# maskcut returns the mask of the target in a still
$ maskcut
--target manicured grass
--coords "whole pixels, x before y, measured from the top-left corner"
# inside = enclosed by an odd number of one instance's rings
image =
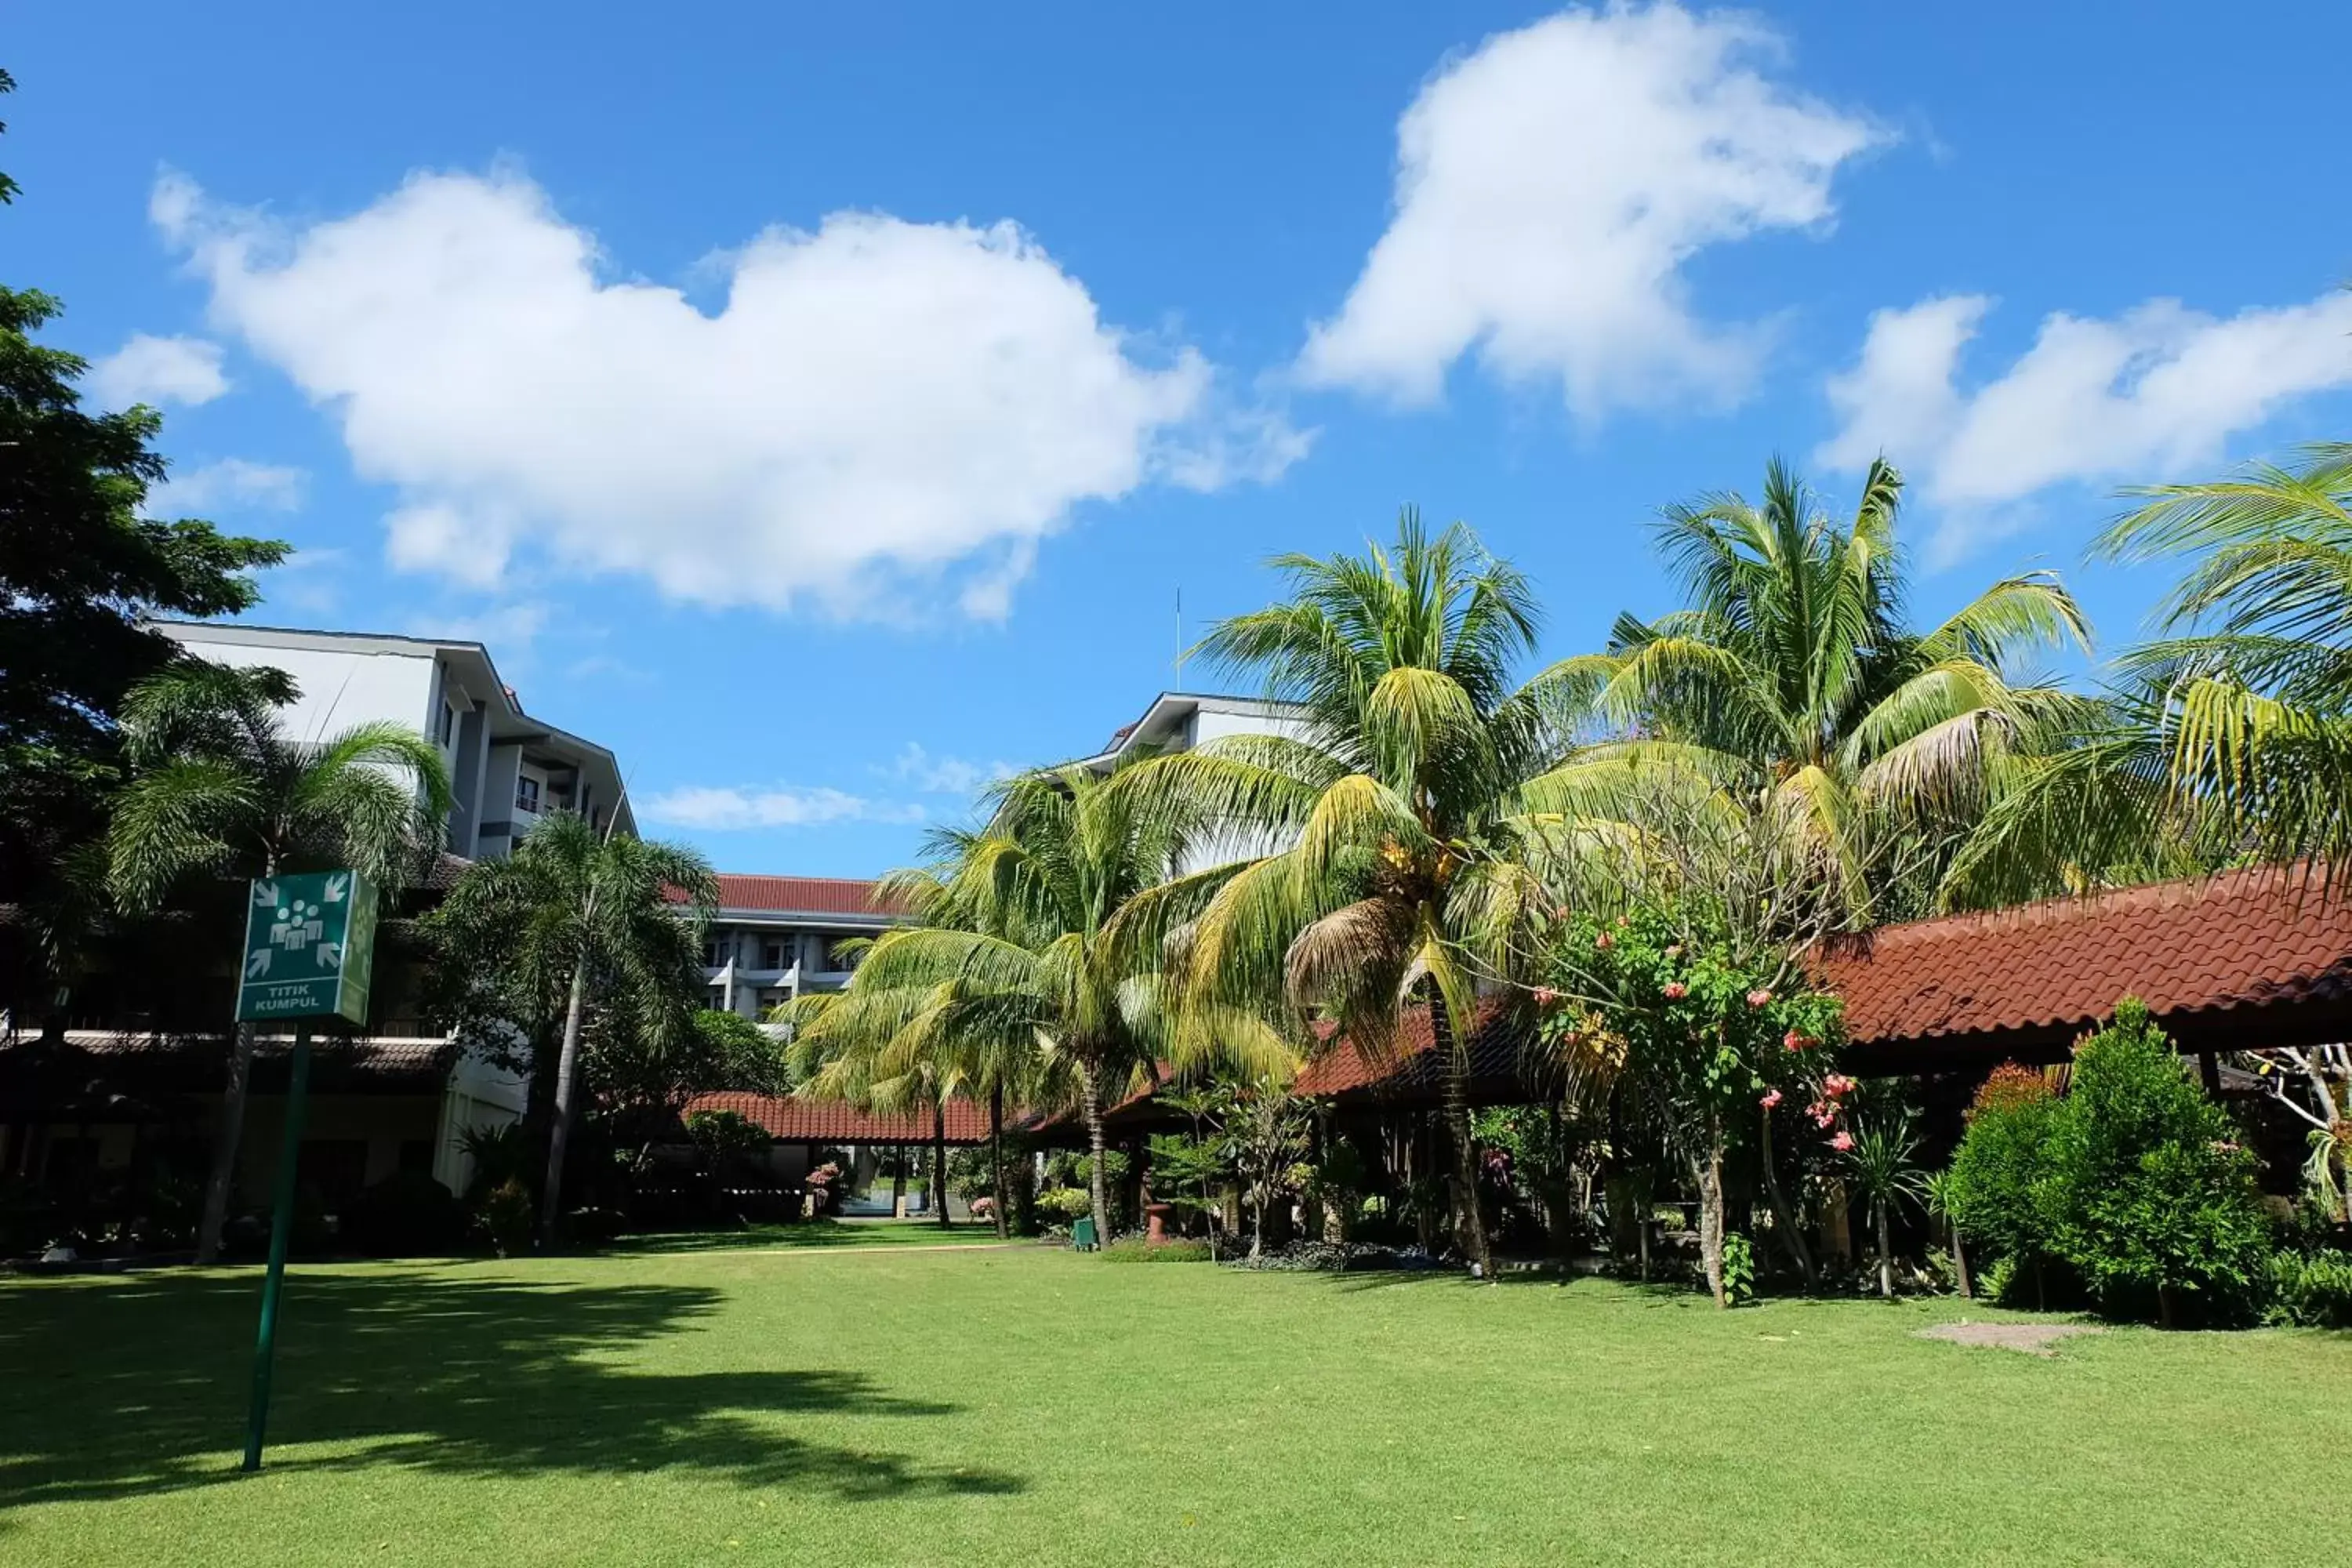
[[[734,1229],[678,1233],[650,1233],[623,1237],[609,1250],[616,1254],[654,1254],[773,1247],[811,1248],[886,1246],[986,1245],[997,1240],[992,1226],[959,1221],[943,1229],[936,1221],[885,1218],[844,1220],[825,1218],[797,1223],[751,1225]]]
[[[1453,1278],[1252,1276],[1200,1265],[1136,1269],[1051,1249],[646,1252],[599,1258],[299,1268],[290,1279],[268,1469],[236,1475],[257,1279],[250,1270],[0,1282],[0,1561],[19,1564],[402,1563],[2321,1563],[2346,1560],[2342,1457],[2352,1452],[2352,1338],[2299,1331],[2204,1336],[2126,1329],[2067,1342],[2053,1360],[1916,1340],[1913,1330],[1959,1316],[1962,1304],[1778,1303],[1730,1313],[1599,1281],[1474,1286]]]

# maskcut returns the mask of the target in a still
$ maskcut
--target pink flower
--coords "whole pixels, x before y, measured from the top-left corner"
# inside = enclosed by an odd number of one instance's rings
[[[1826,1076],[1823,1081],[1823,1087],[1827,1095],[1832,1099],[1840,1098],[1857,1088],[1857,1081],[1853,1079],[1842,1074],[1832,1073]]]
[[[1826,1129],[1835,1121],[1837,1108],[1817,1100],[1807,1107],[1807,1113],[1820,1128]]]
[[[1687,994],[1687,986],[1684,983],[1678,981],[1666,984],[1664,988],[1664,994],[1667,1000],[1679,1000]]]
[[[1675,943],[1667,946],[1664,951],[1664,956],[1670,960],[1678,960],[1684,951],[1681,943]]]
[[[1556,919],[1564,921],[1570,919],[1571,914],[1570,909],[1563,904],[1555,907],[1552,912]]]
[[[1608,951],[1615,945],[1614,939],[1610,933],[1604,931],[1599,934],[1596,940],[1596,947],[1601,951]]]
[[[1782,1091],[1776,1087],[1768,1091],[1761,1099],[1760,1103],[1763,1109],[1769,1110],[1777,1107],[1783,1098]]]
[[[1615,918],[1614,923],[1618,929],[1625,929],[1629,924],[1629,919],[1625,914],[1621,914]]]
[[[1769,1004],[1773,998],[1772,994],[1769,989],[1758,988],[1748,993],[1746,998],[1748,1005],[1752,1008],[1760,1008]]]
[[[1842,1131],[1832,1141],[1832,1147],[1841,1152],[1850,1152],[1854,1147],[1854,1141],[1850,1132]]]
[[[1534,999],[1540,1005],[1549,1005],[1558,999],[1558,992],[1552,988],[1544,986],[1538,986],[1533,989]]]

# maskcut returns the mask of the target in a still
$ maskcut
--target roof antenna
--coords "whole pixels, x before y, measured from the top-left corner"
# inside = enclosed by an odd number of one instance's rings
[[[1181,584],[1175,589],[1175,642],[1173,689],[1181,691],[1183,685],[1182,672],[1185,659]]]

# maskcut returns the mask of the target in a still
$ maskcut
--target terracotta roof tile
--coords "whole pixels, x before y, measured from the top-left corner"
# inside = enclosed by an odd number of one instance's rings
[[[2352,1010],[2352,902],[2294,868],[2268,868],[1891,927],[1827,943],[1816,958],[1817,976],[1844,998],[1849,1038],[1863,1048],[1932,1043],[2062,1045],[2110,1013],[2122,995],[2138,995],[2176,1036],[2216,1038],[2253,1028],[2310,1027],[2333,1039]]]
[[[866,879],[719,873],[719,905],[722,910],[787,913],[809,913],[870,916],[904,912],[898,906],[877,904],[874,880]]]
[[[701,1094],[688,1101],[684,1115],[702,1111],[731,1111],[766,1129],[773,1139],[788,1142],[849,1143],[926,1143],[931,1141],[934,1122],[928,1110],[899,1116],[873,1115],[841,1102],[730,1091]],[[945,1112],[946,1142],[957,1144],[979,1144],[989,1140],[988,1114],[985,1107],[961,1099],[950,1100]],[[1015,1119],[1008,1111],[1006,1128],[1012,1130]]]

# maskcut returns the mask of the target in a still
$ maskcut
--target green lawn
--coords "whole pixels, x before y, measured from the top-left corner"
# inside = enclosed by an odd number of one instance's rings
[[[2301,1332],[2170,1336],[2131,1329],[2069,1342],[2053,1360],[1920,1341],[1912,1330],[1958,1316],[1958,1304],[1781,1303],[1733,1312],[1600,1282],[1475,1286],[1452,1278],[1248,1276],[1202,1265],[1140,1268],[1034,1247],[961,1251],[646,1250],[599,1258],[298,1268],[289,1285],[269,1468],[257,1479],[235,1474],[257,1281],[250,1270],[0,1282],[0,1561],[12,1564],[402,1563],[2325,1563],[2348,1561],[2345,1458],[2352,1453],[2352,1337]]]

